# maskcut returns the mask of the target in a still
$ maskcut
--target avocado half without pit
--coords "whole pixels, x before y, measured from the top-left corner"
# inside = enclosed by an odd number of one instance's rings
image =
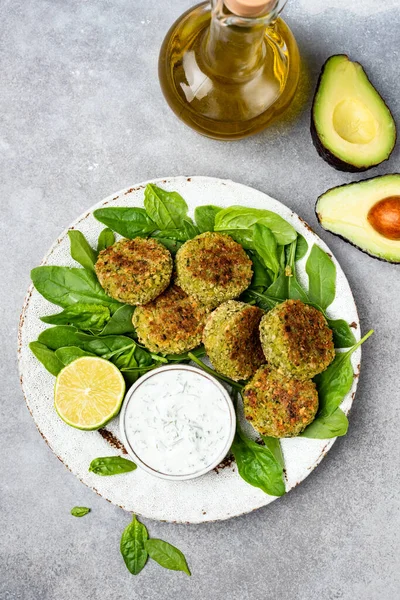
[[[319,197],[316,206],[316,215],[323,228],[341,237],[370,255],[389,262],[400,263],[400,174],[390,174],[333,188],[329,190]]]
[[[353,62],[345,55],[334,55],[327,60],[322,69],[313,102],[311,124],[311,131],[313,142],[322,158],[339,170],[353,172],[363,171],[379,164],[389,157],[395,145],[396,139],[396,127],[392,114],[382,98],[369,80],[362,66],[358,62]]]

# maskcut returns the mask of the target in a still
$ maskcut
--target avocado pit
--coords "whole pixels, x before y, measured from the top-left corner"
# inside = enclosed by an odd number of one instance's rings
[[[400,196],[390,196],[379,201],[371,207],[367,215],[367,219],[371,226],[380,234],[386,238],[392,240],[400,240]]]

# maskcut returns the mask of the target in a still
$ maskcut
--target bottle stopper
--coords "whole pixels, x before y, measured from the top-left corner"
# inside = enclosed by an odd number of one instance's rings
[[[277,3],[276,0],[268,0],[270,1],[262,0],[225,0],[225,4],[228,9],[234,14],[238,16],[247,17],[256,17],[267,13],[271,11]]]

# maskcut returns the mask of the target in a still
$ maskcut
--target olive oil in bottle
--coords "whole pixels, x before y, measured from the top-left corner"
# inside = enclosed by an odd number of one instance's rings
[[[211,0],[200,4],[186,12],[171,28],[162,45],[159,61],[159,74],[162,91],[169,105],[178,117],[201,134],[214,138],[227,140],[241,138],[255,133],[265,128],[288,108],[293,99],[299,79],[300,61],[297,45],[290,29],[278,15],[284,3],[279,0]]]

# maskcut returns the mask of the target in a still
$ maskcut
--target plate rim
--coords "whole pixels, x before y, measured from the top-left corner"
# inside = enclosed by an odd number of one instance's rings
[[[357,330],[361,333],[361,325],[357,307],[351,287],[346,275],[332,251],[323,239],[319,237],[308,223],[291,208],[264,191],[252,186],[226,178],[198,175],[189,176],[178,175],[174,176],[153,178],[121,189],[92,204],[89,209],[82,212],[70,225],[63,229],[47,251],[38,266],[45,265],[51,254],[66,237],[72,225],[75,229],[83,221],[92,215],[95,209],[106,206],[121,196],[126,196],[132,192],[145,188],[147,184],[152,183],[157,185],[178,180],[190,182],[194,180],[206,180],[222,184],[231,184],[253,190],[266,196],[280,204],[292,213],[310,233],[317,243],[322,242],[327,248],[341,269],[348,284],[350,293],[356,316]],[[41,430],[39,425],[34,416],[24,386],[24,374],[22,370],[22,330],[34,288],[31,281],[24,298],[18,326],[18,345],[17,352],[19,377],[25,403],[38,431],[52,452],[73,475],[82,483],[102,498],[128,512],[132,511],[108,498],[97,490],[95,486],[87,482],[68,464],[57,453],[50,442]],[[210,519],[193,520],[165,519],[149,516],[138,511],[134,511],[137,516],[156,521],[180,524],[198,524],[224,521],[249,514],[274,502],[278,497],[273,497],[270,501],[236,514]],[[286,491],[285,495],[300,485],[318,466],[337,440],[336,436],[335,438],[327,440],[318,457],[309,469],[309,473],[302,479]],[[351,404],[345,415],[350,413],[357,388],[361,368],[362,352],[362,347],[358,347],[359,359],[355,370],[353,383],[354,387]]]

